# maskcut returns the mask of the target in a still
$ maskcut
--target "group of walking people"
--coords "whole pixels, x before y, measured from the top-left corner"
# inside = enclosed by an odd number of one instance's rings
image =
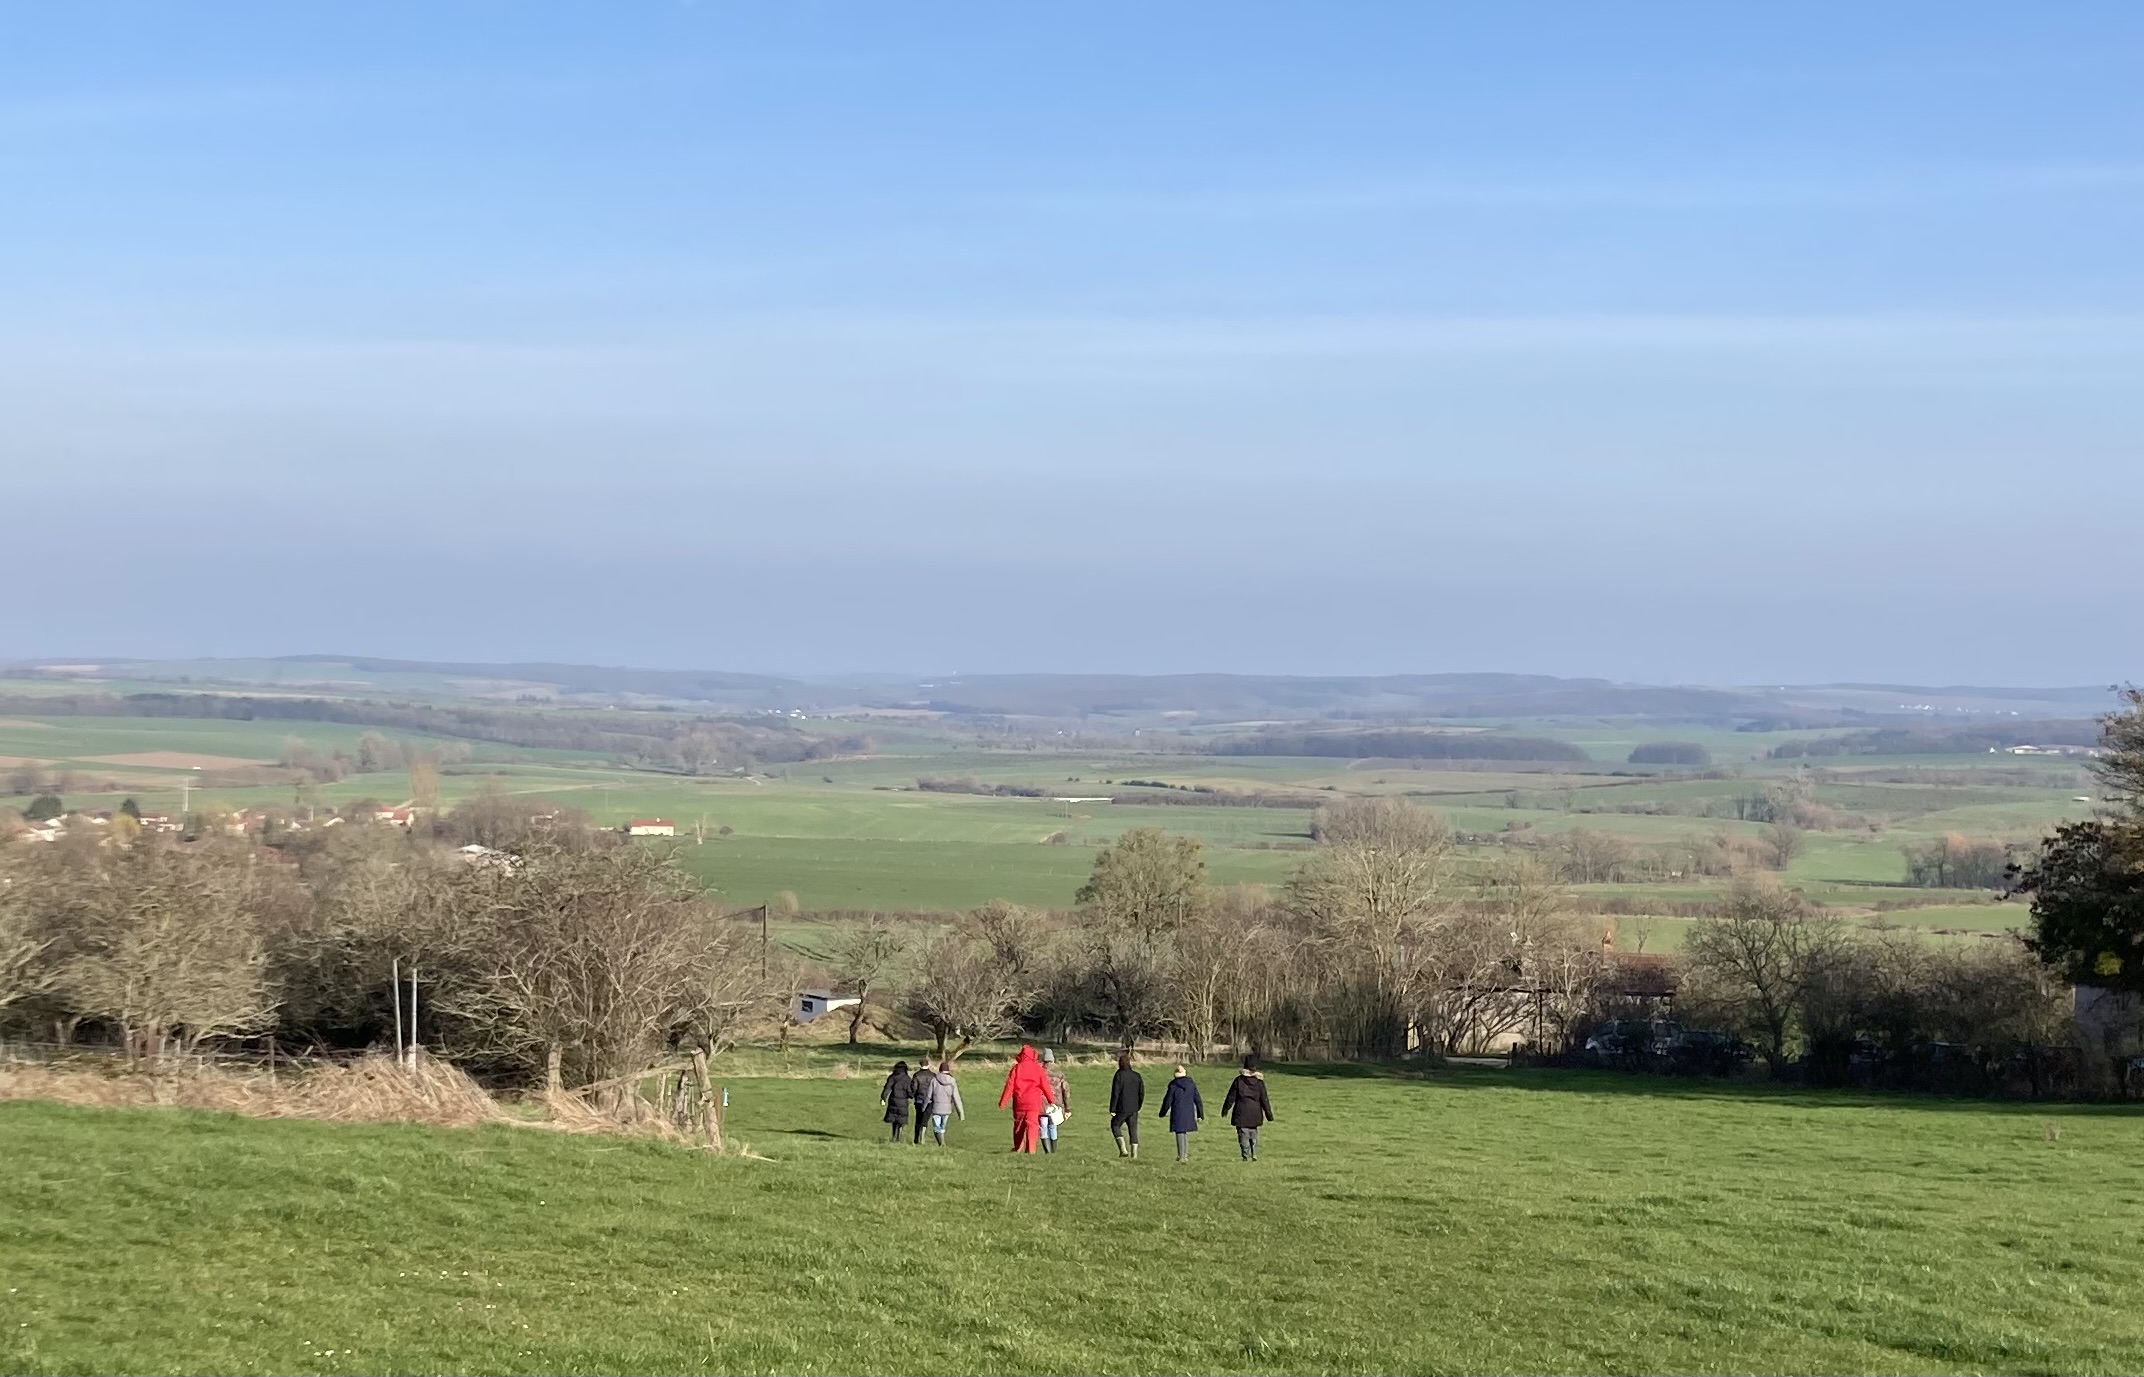
[[[998,1107],[1012,1110],[1012,1151],[1054,1153],[1059,1143],[1059,1130],[1071,1113],[1069,1085],[1052,1050],[1023,1045],[1008,1072]],[[923,1062],[911,1073],[905,1061],[897,1062],[883,1084],[880,1096],[892,1143],[902,1142],[912,1110],[915,1122],[913,1143],[921,1143],[926,1121],[936,1143],[943,1147],[948,1117],[966,1118],[950,1061],[941,1061],[935,1070]],[[1275,1117],[1257,1056],[1245,1056],[1242,1069],[1227,1089],[1221,1111],[1236,1129],[1240,1154],[1245,1162],[1257,1159],[1260,1128]],[[1111,1133],[1120,1156],[1136,1159],[1139,1154],[1139,1126],[1146,1098],[1145,1080],[1132,1065],[1129,1052],[1121,1052],[1111,1085],[1108,1109]],[[1178,1064],[1163,1094],[1157,1117],[1167,1120],[1175,1141],[1177,1162],[1189,1160],[1190,1135],[1198,1130],[1206,1112],[1203,1097],[1184,1064]]]

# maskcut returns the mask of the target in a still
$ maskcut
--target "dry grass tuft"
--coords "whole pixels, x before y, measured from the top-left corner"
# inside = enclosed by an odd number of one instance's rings
[[[614,1103],[600,1105],[591,1102],[589,1098],[569,1093],[550,1092],[540,1099],[546,1110],[548,1126],[560,1131],[579,1133],[618,1133],[656,1138],[681,1144],[694,1142],[653,1104],[637,1097],[613,1097]]]
[[[418,1123],[449,1128],[498,1123],[576,1133],[603,1133],[645,1137],[706,1150],[701,1137],[678,1126],[659,1106],[632,1094],[607,1095],[598,1104],[585,1096],[557,1093],[541,1096],[544,1119],[516,1117],[458,1067],[426,1056],[407,1068],[386,1056],[367,1056],[348,1063],[303,1065],[272,1074],[263,1068],[134,1061],[117,1057],[83,1055],[55,1062],[0,1057],[0,1100],[43,1100],[78,1106],[114,1108],[168,1107],[207,1110],[260,1118],[300,1118],[349,1123]],[[731,1153],[758,1158],[740,1144]]]
[[[92,1107],[173,1107],[210,1110],[264,1118],[307,1118],[338,1122],[410,1122],[450,1127],[513,1121],[503,1108],[459,1068],[427,1057],[406,1068],[383,1056],[368,1056],[346,1064],[319,1065],[272,1074],[264,1070],[103,1059],[62,1062],[0,1061],[0,1099],[39,1099]]]

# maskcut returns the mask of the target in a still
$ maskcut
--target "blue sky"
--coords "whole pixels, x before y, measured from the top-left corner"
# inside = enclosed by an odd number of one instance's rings
[[[538,658],[772,670],[1539,671],[1653,680],[2093,683],[2144,674],[2144,8],[2133,5],[1137,6],[168,6],[85,4],[0,13],[0,447],[14,566],[43,576],[0,620],[0,655],[349,652],[446,658]]]

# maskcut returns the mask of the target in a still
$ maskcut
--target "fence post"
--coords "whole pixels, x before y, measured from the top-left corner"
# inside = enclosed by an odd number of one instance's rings
[[[720,1118],[716,1111],[707,1053],[697,1049],[692,1053],[692,1074],[698,1098],[702,1124],[708,1148],[720,1152],[723,1146]]]

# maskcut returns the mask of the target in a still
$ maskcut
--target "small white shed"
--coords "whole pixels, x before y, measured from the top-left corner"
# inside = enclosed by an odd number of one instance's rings
[[[797,996],[794,1014],[795,1020],[801,1024],[811,1023],[817,1019],[836,1010],[857,1005],[862,1001],[856,996],[838,995],[828,991],[803,991]]]

